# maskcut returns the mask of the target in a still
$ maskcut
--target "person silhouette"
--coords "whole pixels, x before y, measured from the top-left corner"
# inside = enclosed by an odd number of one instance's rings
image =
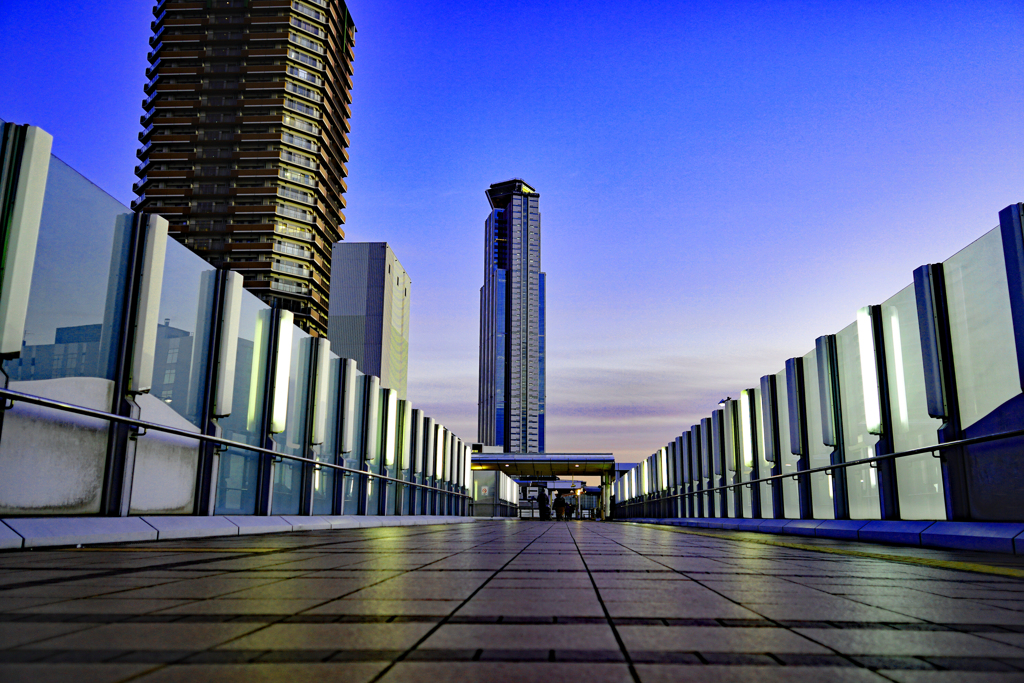
[[[558,521],[562,521],[564,518],[566,506],[566,502],[560,491],[556,491],[556,497],[552,505],[556,513],[556,517]]]
[[[541,521],[550,521],[550,501],[545,489],[540,487],[537,498],[539,511]]]

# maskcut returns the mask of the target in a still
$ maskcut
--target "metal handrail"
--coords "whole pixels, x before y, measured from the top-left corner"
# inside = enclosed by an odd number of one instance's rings
[[[103,411],[5,389],[0,389],[0,398],[4,399],[3,409],[10,409],[18,401],[110,421],[122,423],[145,430],[140,436],[151,430],[194,439],[198,441],[239,448],[262,454],[306,463],[341,471],[346,473],[363,475],[410,486],[448,493],[459,497],[472,498],[470,494],[448,491],[430,485],[405,480],[294,455],[288,454],[219,437],[194,432],[109,413]]]
[[[933,454],[938,451],[992,441],[1020,436],[1024,436],[1024,429],[1013,431],[968,438],[889,454],[884,454],[847,462],[832,464],[800,471],[782,474],[721,486],[659,497],[658,500],[664,500],[713,492],[728,489],[789,478],[798,478],[802,476],[822,472],[829,474],[834,470],[855,466],[875,463],[882,460],[886,460],[926,453],[932,453],[934,458],[942,456]],[[644,502],[635,498],[630,500],[638,502]],[[630,504],[627,500],[620,504]]]

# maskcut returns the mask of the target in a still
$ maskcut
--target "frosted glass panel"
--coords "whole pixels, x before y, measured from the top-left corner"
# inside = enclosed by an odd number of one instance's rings
[[[928,416],[927,409],[914,285],[910,285],[882,304],[882,317],[891,410],[894,448],[898,452],[937,444],[937,431],[943,421]],[[896,465],[901,517],[905,519],[945,519],[945,505],[940,461],[929,453],[895,459]]]
[[[228,417],[218,419],[224,438],[261,447],[260,441],[268,336],[271,314],[271,309],[249,292],[243,292],[231,413]],[[232,447],[220,454],[216,514],[254,514],[259,457],[251,451]]]
[[[737,481],[749,482],[752,478],[752,467],[756,456],[753,443],[754,426],[750,414],[754,398],[752,391],[743,391],[741,395],[736,411],[738,437],[737,462]],[[739,488],[742,499],[742,514],[744,518],[752,518],[752,501],[753,497],[751,487],[745,486]]]
[[[759,467],[759,479],[772,475],[772,464],[765,460],[765,448],[762,403],[762,393],[760,388],[755,388],[754,392],[756,433],[755,442]],[[762,518],[770,519],[773,515],[772,491],[770,482],[760,483],[761,511]]]
[[[805,394],[809,457],[809,468],[815,468],[829,465],[832,447],[823,445],[821,407],[819,395],[818,373],[816,352],[812,350],[803,357]],[[810,474],[812,507],[814,519],[834,519],[834,511],[832,495],[831,476],[824,473]]]
[[[343,454],[343,466],[360,471],[363,467],[362,455],[363,449],[365,386],[364,376],[359,370],[354,370],[353,394],[352,403],[355,407],[352,451]],[[362,480],[365,476],[346,473],[344,477],[343,487],[344,503],[344,514],[349,515],[358,514],[362,492]]]
[[[11,389],[108,412],[114,403],[112,382],[124,306],[123,297],[131,222],[129,210],[61,161],[51,155],[20,357],[2,362]],[[107,454],[109,422],[18,403],[4,413],[3,442],[0,452],[0,511],[12,514],[94,514],[99,512]]]
[[[776,375],[779,428],[779,441],[780,447],[779,460],[781,464],[781,474],[796,474],[796,468],[797,456],[791,453],[791,448],[789,424],[788,391],[786,371],[783,370]],[[799,499],[798,482],[794,479],[788,477],[783,480],[783,494],[784,516],[788,518],[799,518]]]
[[[165,267],[160,300],[151,392],[137,397],[140,419],[198,433],[201,427],[209,343],[212,329],[212,308],[217,272],[210,264],[171,238],[167,238]],[[190,514],[193,510],[199,442],[153,432],[149,437],[138,440],[130,512],[134,514]]]
[[[1000,231],[998,226],[946,261],[944,268],[957,387],[962,427],[969,427],[1006,401],[1020,393],[1020,388],[1014,337]]]
[[[853,323],[836,334],[837,343],[843,436],[846,462],[875,456],[874,447],[878,440],[877,436],[868,432],[864,392],[864,378],[861,371],[859,336],[857,323]],[[846,468],[850,513],[852,519],[880,519],[877,477],[877,471],[867,465]]]
[[[373,449],[372,459],[365,463],[367,470],[373,473],[382,474],[383,470],[381,439],[385,410],[384,404],[385,400],[383,388],[369,389],[368,385],[367,390],[376,390],[378,397],[378,406],[376,423],[372,425],[367,425],[367,429],[374,429],[374,435],[367,434],[366,438],[373,438],[377,447]],[[378,515],[382,492],[386,495],[386,483],[375,477],[366,477],[367,503],[367,515]]]
[[[309,393],[308,378],[312,340],[311,336],[296,327],[292,331],[292,343],[290,351],[287,397],[287,418],[284,431],[272,436],[278,452],[301,456],[305,454],[307,403]],[[297,461],[284,459],[274,465],[274,491],[272,503],[272,514],[299,515],[302,486],[303,463]]]
[[[319,462],[338,464],[335,454],[339,448],[338,415],[340,404],[341,359],[333,353],[328,353],[328,368],[320,370],[327,373],[327,393],[326,428],[323,437],[323,442],[312,446],[312,457]],[[334,499],[334,482],[341,473],[328,467],[313,471],[313,501],[312,510],[314,515],[332,515]]]

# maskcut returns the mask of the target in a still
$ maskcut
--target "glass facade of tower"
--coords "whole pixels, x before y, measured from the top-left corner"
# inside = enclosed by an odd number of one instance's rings
[[[484,284],[481,290],[481,313],[478,415],[478,439],[484,446],[502,446],[505,452],[544,453],[545,375],[545,276],[541,269],[539,193],[521,180],[511,180],[490,186],[486,193],[491,206],[491,212],[485,222],[485,258]]]

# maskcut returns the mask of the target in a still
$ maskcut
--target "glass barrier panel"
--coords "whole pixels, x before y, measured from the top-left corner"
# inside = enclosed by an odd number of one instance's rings
[[[135,398],[140,410],[140,419],[200,434],[202,425],[202,407],[205,399],[208,350],[212,328],[213,297],[217,276],[216,268],[172,238],[167,238],[167,243],[156,340],[152,390]],[[193,508],[200,442],[152,431],[137,442],[130,511],[134,514],[190,514]]]
[[[830,465],[832,448],[823,444],[822,419],[818,378],[817,353],[813,350],[803,357],[808,445],[808,461],[810,469]],[[832,476],[824,473],[810,474],[811,498],[814,519],[835,519],[833,500]]]
[[[751,404],[754,399],[753,392],[743,391],[737,407],[738,435],[738,465],[737,480],[748,483],[752,478],[753,465],[756,455],[753,440],[753,432],[754,426],[750,417]],[[742,502],[742,513],[744,518],[750,518],[754,515],[752,509],[753,491],[750,486],[745,486],[741,488]]]
[[[722,453],[724,460],[722,468],[724,485],[734,484],[738,482],[736,469],[737,457],[736,447],[737,443],[737,436],[735,418],[738,414],[737,403],[728,401],[723,407],[723,434]],[[736,496],[740,495],[740,502],[742,506],[743,487],[726,488],[726,517],[736,517]]]
[[[316,461],[334,464],[344,464],[335,456],[340,446],[338,426],[340,403],[340,387],[342,367],[342,361],[336,354],[328,353],[328,367],[324,371],[328,373],[326,425],[323,442],[312,446],[312,456]],[[333,515],[334,483],[343,473],[329,468],[314,470],[313,481],[313,498],[312,511],[314,515]]]
[[[962,428],[966,429],[1021,392],[1017,367],[1017,359],[1000,229],[996,227],[943,263],[958,396]]]
[[[914,285],[910,285],[882,304],[882,320],[893,430],[894,450],[898,452],[934,445],[938,442],[937,431],[943,422],[928,415]],[[911,520],[945,519],[946,513],[940,460],[927,453],[895,459],[901,518]]]
[[[372,459],[365,463],[368,471],[377,474],[384,474],[384,470],[382,453],[383,431],[385,416],[385,389],[378,386],[376,390],[378,394],[378,406],[376,423],[367,427],[375,430],[377,446],[372,453]],[[367,477],[367,515],[380,515],[381,495],[387,496],[387,482],[375,477]]]
[[[712,452],[711,429],[711,418],[702,418],[699,434],[702,490],[706,491],[713,486]],[[717,510],[714,492],[702,494],[705,517],[717,517]]]
[[[872,379],[863,377],[860,359],[860,347],[857,323],[853,323],[836,334],[843,441],[845,461],[875,457],[875,446],[879,437],[868,432],[867,417],[865,405],[865,382]],[[880,510],[877,471],[868,465],[845,468],[851,519],[880,519]]]
[[[343,454],[343,466],[356,470],[363,470],[362,458],[365,410],[365,382],[364,375],[357,368],[355,372],[353,404],[355,408],[352,451]],[[360,499],[362,493],[364,476],[346,473],[343,484],[344,504],[344,515],[359,515]]]
[[[265,390],[265,377],[267,366],[269,333],[272,320],[271,309],[251,293],[243,291],[242,299],[231,414],[217,420],[224,438],[255,446],[261,446],[262,418]],[[219,457],[216,514],[254,514],[260,456],[254,452],[230,446]]]
[[[785,369],[776,374],[777,396],[779,427],[779,440],[780,452],[778,457],[781,467],[780,474],[795,474],[797,470],[797,456],[791,452],[791,446],[789,425],[788,388]],[[797,480],[791,477],[787,477],[782,480],[783,509],[785,517],[796,519],[800,518],[799,503],[799,490]]]
[[[765,447],[761,389],[757,387],[753,391],[755,407],[754,423],[756,428],[756,434],[755,438],[756,452],[755,456],[758,460],[759,472],[759,478],[771,477],[772,471],[772,464],[765,459]],[[770,482],[762,482],[760,485],[761,511],[762,518],[770,520],[773,516],[773,507],[772,488]]]
[[[21,357],[2,363],[13,390],[108,412],[114,405],[113,376],[124,305],[123,296],[131,228],[130,211],[56,157],[51,157],[43,204]],[[109,422],[19,403],[5,413],[0,455],[0,513],[87,514],[100,512]]]
[[[287,397],[287,417],[284,431],[270,436],[278,452],[304,457],[307,438],[307,405],[310,392],[309,381],[309,370],[313,339],[307,333],[294,326],[292,332]],[[299,515],[302,491],[303,462],[286,459],[275,463],[273,483],[272,514]]]

